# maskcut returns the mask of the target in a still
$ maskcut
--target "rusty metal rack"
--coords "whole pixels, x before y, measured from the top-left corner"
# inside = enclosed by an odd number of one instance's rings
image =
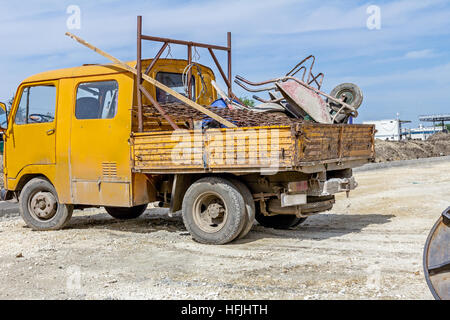
[[[161,115],[165,118],[174,129],[179,129],[178,127],[171,117],[151,95],[143,86],[142,71],[142,41],[144,40],[162,42],[162,46],[150,64],[145,71],[144,74],[149,75],[150,72],[167,47],[171,44],[182,45],[187,46],[187,57],[188,65],[192,63],[192,47],[207,48],[228,89],[228,97],[237,98],[232,91],[232,79],[231,56],[231,32],[227,32],[227,47],[209,44],[166,38],[150,36],[142,34],[142,16],[137,16],[137,63],[136,67],[137,71],[137,79],[136,83],[138,110],[138,131],[143,132],[143,114],[142,95],[143,93]],[[219,50],[226,51],[228,56],[227,67],[228,74],[226,75],[213,50]],[[188,80],[188,88],[191,84],[191,70],[189,70],[187,78]],[[192,99],[190,89],[188,93],[190,99]]]

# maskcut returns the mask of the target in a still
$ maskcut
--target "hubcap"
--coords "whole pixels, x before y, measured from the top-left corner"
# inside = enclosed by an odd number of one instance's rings
[[[354,100],[354,96],[353,92],[352,92],[348,90],[343,90],[336,95],[338,99],[342,100],[346,103],[350,105],[351,105]]]
[[[209,233],[213,233],[217,232],[222,229],[226,222],[228,215],[226,206],[221,196],[216,193],[212,192],[207,192],[200,195],[196,200],[194,204],[194,220],[197,226],[203,231]]]
[[[57,208],[57,201],[55,197],[52,193],[40,191],[33,195],[30,200],[29,204],[29,208],[30,212],[37,218],[43,220],[47,220],[52,218],[56,214]]]

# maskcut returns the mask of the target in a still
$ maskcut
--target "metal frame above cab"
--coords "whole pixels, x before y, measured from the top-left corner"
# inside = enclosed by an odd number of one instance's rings
[[[138,132],[143,132],[143,121],[142,94],[144,94],[150,101],[158,111],[168,122],[174,130],[180,129],[173,120],[143,86],[142,67],[142,41],[145,40],[159,42],[163,42],[162,46],[150,64],[145,71],[144,75],[148,76],[150,72],[162,54],[170,44],[182,45],[187,46],[187,57],[188,65],[192,63],[192,48],[194,47],[207,48],[228,89],[228,95],[234,99],[238,99],[232,90],[231,43],[231,32],[227,32],[227,46],[222,46],[203,43],[165,38],[146,35],[142,34],[142,16],[137,16],[137,57],[136,61],[137,77],[136,86],[138,109]],[[228,74],[226,75],[213,50],[227,51],[227,68]],[[192,71],[188,70],[188,88],[190,86]],[[191,99],[191,92],[189,92],[189,99]]]

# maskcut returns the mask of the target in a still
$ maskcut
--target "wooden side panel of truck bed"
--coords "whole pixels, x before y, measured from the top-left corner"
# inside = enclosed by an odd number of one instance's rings
[[[353,160],[364,160],[369,161],[374,158],[374,125],[328,125],[307,123],[294,126],[280,126],[237,128],[198,130],[183,130],[175,131],[134,133],[131,138],[131,153],[134,172],[156,173],[226,172],[239,173],[269,171],[288,171],[297,170],[301,167],[334,162],[341,162]]]
[[[298,161],[302,164],[333,161],[337,160],[342,161],[363,158],[371,159],[375,156],[374,141],[375,129],[373,125],[335,125],[315,124],[301,125],[298,129],[299,137],[297,141],[299,148],[299,154]]]

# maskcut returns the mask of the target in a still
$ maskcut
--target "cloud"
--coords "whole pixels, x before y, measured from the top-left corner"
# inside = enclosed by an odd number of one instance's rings
[[[409,59],[418,59],[431,58],[436,56],[436,55],[432,49],[423,49],[425,50],[413,51],[407,52],[404,57],[404,58]]]

